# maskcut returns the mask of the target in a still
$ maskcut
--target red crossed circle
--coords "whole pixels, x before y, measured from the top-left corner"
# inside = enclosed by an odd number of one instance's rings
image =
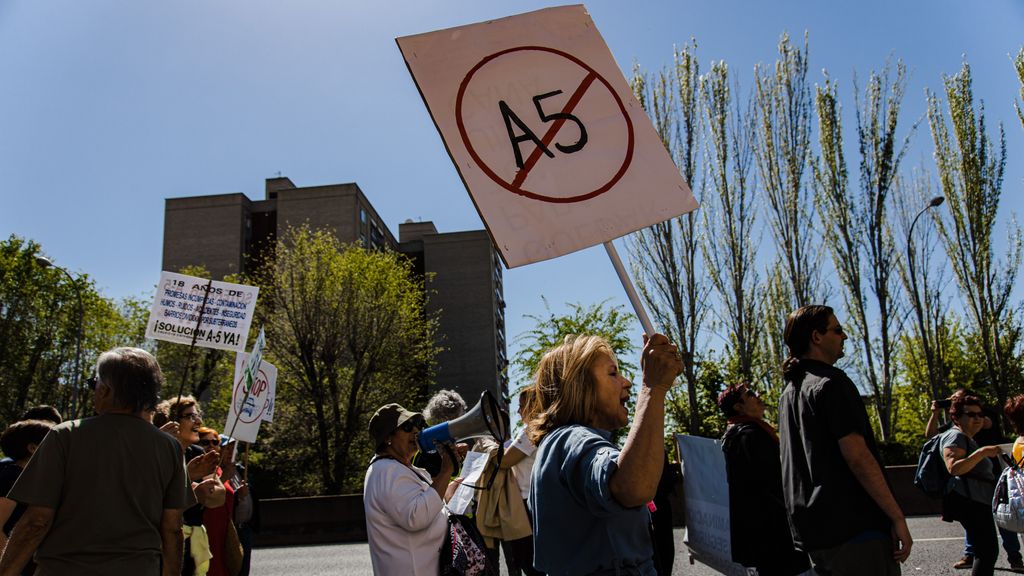
[[[257,401],[262,400],[262,404],[254,412],[254,416],[250,418],[245,415],[242,410],[242,399],[246,397],[244,387],[246,378],[243,370],[242,377],[236,385],[234,396],[238,400],[234,402],[235,413],[238,417],[239,422],[249,424],[258,420],[262,417],[267,408],[267,403],[265,395],[258,397],[249,393],[248,398]],[[269,378],[261,368],[253,381],[253,387],[259,381],[269,384]],[[269,393],[269,385],[265,387],[266,393]]]
[[[455,112],[457,126],[462,140],[468,152],[481,170],[492,180],[510,192],[536,200],[554,203],[573,203],[591,199],[611,189],[623,177],[631,162],[634,149],[634,133],[632,123],[624,104],[614,90],[609,82],[583,61],[572,55],[556,49],[539,46],[524,46],[504,50],[485,57],[470,70],[461,82],[456,101]],[[535,149],[513,182],[508,182],[495,173],[482,159],[475,150],[468,136],[462,114],[464,97],[471,80],[478,71],[489,63],[502,56],[521,51],[537,51],[550,53],[563,57],[589,72],[581,85],[575,92],[561,112],[565,114],[569,114],[595,79],[606,87],[621,112],[627,131],[627,143],[623,161],[616,173],[603,185],[586,193],[568,197],[560,197],[550,196],[523,188],[521,184],[540,157],[540,148]],[[557,120],[541,140],[546,147],[557,133],[564,120]]]

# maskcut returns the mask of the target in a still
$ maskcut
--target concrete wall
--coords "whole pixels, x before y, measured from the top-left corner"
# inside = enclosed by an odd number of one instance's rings
[[[260,501],[261,529],[254,539],[255,546],[274,546],[362,541],[366,540],[365,518],[361,494],[350,495],[307,498],[275,499]],[[907,516],[936,515],[942,510],[939,501],[928,498],[913,485],[914,466],[894,466],[886,469],[895,497]],[[679,527],[686,525],[681,482],[672,493],[672,508],[675,525]]]

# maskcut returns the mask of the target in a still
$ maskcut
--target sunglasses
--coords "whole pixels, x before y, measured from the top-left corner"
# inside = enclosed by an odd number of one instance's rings
[[[985,417],[984,416],[983,412],[968,412],[966,411],[962,413],[962,416],[967,417],[980,419]]]
[[[202,439],[197,443],[203,447],[215,447],[220,445],[220,441],[217,439]]]
[[[194,422],[201,422],[202,420],[201,416],[195,412],[183,414],[179,420],[190,419]]]
[[[422,422],[418,421],[408,420],[399,426],[399,429],[406,433],[410,433],[416,430],[422,430],[424,426]]]

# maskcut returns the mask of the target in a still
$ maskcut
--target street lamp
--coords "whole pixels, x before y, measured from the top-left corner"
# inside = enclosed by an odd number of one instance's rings
[[[912,221],[907,233],[907,264],[909,277],[914,300],[914,308],[920,335],[924,348],[929,380],[933,398],[938,400],[938,388],[934,376],[935,368],[933,355],[928,340],[921,301],[915,271],[912,235],[914,227],[921,216],[931,208],[940,206],[946,200],[942,195],[931,198],[927,205],[918,212]]]
[[[80,373],[81,348],[84,332],[84,308],[81,291],[78,281],[64,268],[53,263],[53,261],[46,257],[41,255],[35,255],[35,261],[40,267],[45,268],[52,267],[64,273],[70,281],[75,291],[78,303],[78,329],[76,341],[76,345],[73,386],[72,391],[70,414],[70,419],[75,419],[77,416]]]

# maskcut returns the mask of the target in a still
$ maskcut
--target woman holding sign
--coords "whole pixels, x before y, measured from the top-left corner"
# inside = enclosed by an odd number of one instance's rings
[[[538,446],[529,501],[534,520],[534,567],[550,575],[591,574],[656,575],[649,529],[650,515],[648,504],[654,497],[664,463],[664,401],[683,365],[675,346],[659,333],[648,339],[645,335],[641,360],[642,382],[637,398],[634,420],[622,451],[610,441],[612,432],[629,424],[627,405],[633,384],[619,373],[615,356],[607,341],[595,336],[570,336],[559,346],[547,352],[538,365],[534,386],[535,397],[529,425],[530,439]]]

